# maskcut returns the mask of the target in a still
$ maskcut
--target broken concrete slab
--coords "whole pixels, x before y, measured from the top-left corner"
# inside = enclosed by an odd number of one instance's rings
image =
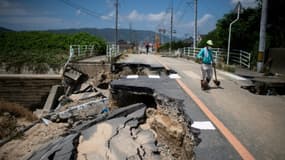
[[[136,104],[132,104],[132,105],[121,108],[116,109],[108,113],[100,114],[94,119],[86,122],[85,123],[75,127],[75,128],[70,131],[74,132],[78,132],[90,127],[96,124],[105,120],[109,120],[115,118],[126,116],[136,111],[141,109],[146,108],[146,105],[142,103],[138,103]]]
[[[74,81],[78,81],[79,79],[79,78],[84,74],[70,67],[67,67],[65,71],[64,72],[63,76],[73,80]]]
[[[131,159],[140,157],[140,159],[159,159],[159,154],[156,154],[158,149],[155,144],[156,142],[155,136],[153,132],[149,130],[140,131],[134,132],[130,132],[131,128],[136,129],[139,127],[138,121],[144,117],[145,109],[146,108],[142,108],[133,113],[126,117],[115,118],[102,122],[87,129],[82,132],[82,136],[78,148],[78,159],[85,159],[83,158],[92,159]],[[92,148],[87,146],[92,144]],[[134,134],[131,133],[138,133]]]
[[[101,94],[103,93],[97,92],[83,92],[85,93],[72,94],[68,97],[73,101],[87,100],[90,99],[95,98],[103,95]]]
[[[58,118],[62,120],[66,120],[70,118],[81,119],[88,119],[89,116],[95,116],[99,114],[103,111],[104,108],[108,107],[108,100],[107,98],[103,98],[103,99],[89,101],[85,103],[80,104],[73,106],[71,106],[64,110],[60,112],[56,112],[49,116],[54,120]]]
[[[59,85],[53,85],[49,93],[48,97],[43,108],[42,113],[40,116],[41,117],[47,114],[58,105],[58,99],[64,92],[63,86]]]
[[[78,133],[76,134],[71,134],[65,137],[61,137],[43,147],[39,150],[35,152],[29,157],[28,156],[27,160],[40,160],[38,159],[45,160],[75,160],[77,156],[76,153],[77,153],[76,148],[78,141],[79,134]]]

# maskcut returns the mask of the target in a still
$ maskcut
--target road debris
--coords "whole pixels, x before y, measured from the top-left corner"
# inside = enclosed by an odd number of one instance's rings
[[[5,144],[0,149],[0,159],[19,159],[23,158],[28,160],[45,159],[54,160],[59,159],[63,160],[76,159],[114,159],[161,159],[166,160],[171,159],[184,160],[195,159],[194,147],[198,145],[201,141],[198,137],[200,133],[199,130],[191,127],[192,119],[184,114],[182,100],[174,99],[165,95],[158,93],[152,88],[148,86],[137,87],[131,91],[126,91],[116,88],[116,85],[110,85],[114,78],[122,78],[129,73],[141,75],[166,75],[167,71],[159,69],[151,70],[151,68],[141,65],[127,66],[123,65],[123,69],[117,66],[118,72],[110,74],[106,72],[98,73],[98,77],[90,78],[85,74],[68,66],[64,76],[63,85],[56,88],[65,87],[65,92],[60,96],[52,96],[48,101],[58,104],[55,108],[51,106],[49,110],[45,110],[45,114],[38,115],[41,120],[36,123],[28,130],[24,132],[21,139],[16,139]],[[37,110],[38,113],[43,110]]]

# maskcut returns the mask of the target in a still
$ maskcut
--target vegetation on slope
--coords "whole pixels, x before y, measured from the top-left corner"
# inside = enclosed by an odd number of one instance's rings
[[[11,68],[17,68],[19,73],[23,66],[27,66],[31,69],[36,69],[36,72],[41,73],[47,70],[49,67],[54,68],[58,68],[63,65],[66,61],[69,55],[69,46],[74,44],[79,45],[94,45],[99,55],[105,53],[106,43],[101,39],[97,37],[90,35],[86,33],[68,34],[58,34],[46,32],[0,32],[0,60],[3,66],[4,63],[8,71]]]

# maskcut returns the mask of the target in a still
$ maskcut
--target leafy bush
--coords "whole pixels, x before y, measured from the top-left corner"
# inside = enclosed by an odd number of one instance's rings
[[[57,68],[63,65],[67,60],[69,56],[69,46],[74,44],[79,45],[94,45],[98,54],[104,54],[105,52],[106,45],[105,41],[99,38],[86,33],[68,34],[58,34],[46,32],[0,32],[0,61],[6,65],[8,69],[13,67],[20,68],[24,65],[33,68],[38,69],[35,71],[40,73],[46,71],[49,67],[53,68]]]
[[[0,113],[4,113],[7,112],[11,115],[16,117],[19,118],[21,117],[24,118],[29,121],[33,121],[37,119],[36,116],[32,115],[34,114],[26,108],[16,103],[9,102],[1,100],[0,103]]]

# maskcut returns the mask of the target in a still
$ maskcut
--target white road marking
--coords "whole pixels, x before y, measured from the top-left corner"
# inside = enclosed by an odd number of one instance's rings
[[[148,75],[148,78],[152,78],[157,79],[161,77],[158,75]]]
[[[181,77],[177,74],[170,74],[168,77],[171,79],[180,79]]]
[[[136,75],[127,75],[127,77],[125,78],[130,79],[136,79],[140,76]]]
[[[216,129],[213,124],[209,121],[194,121],[194,123],[190,126],[196,128],[203,130],[215,130]]]

